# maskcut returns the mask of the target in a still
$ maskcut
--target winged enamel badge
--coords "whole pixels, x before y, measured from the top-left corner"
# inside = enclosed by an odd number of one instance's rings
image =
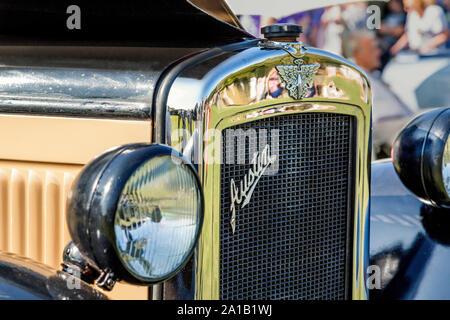
[[[317,72],[321,64],[312,64],[300,65],[304,61],[301,59],[294,59],[294,65],[280,65],[275,67],[282,80],[285,82],[286,86],[285,86],[288,91],[290,96],[295,99],[300,99],[306,96],[311,86],[312,79]]]

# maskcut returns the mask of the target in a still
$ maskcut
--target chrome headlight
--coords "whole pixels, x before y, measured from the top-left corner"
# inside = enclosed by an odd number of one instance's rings
[[[68,218],[69,230],[73,240],[83,255],[102,270],[111,270],[117,278],[136,283],[150,284],[165,280],[173,275],[188,261],[198,240],[203,220],[203,198],[199,181],[195,171],[191,164],[176,151],[166,146],[141,144],[123,146],[106,152],[90,162],[80,174],[75,182],[69,195]]]
[[[393,159],[395,168],[404,185],[426,203],[439,207],[450,208],[450,144],[449,140],[450,128],[450,108],[428,111],[427,112],[415,118],[400,132],[393,145]]]

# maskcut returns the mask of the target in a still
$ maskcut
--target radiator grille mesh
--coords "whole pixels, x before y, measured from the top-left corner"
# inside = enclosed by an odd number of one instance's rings
[[[354,149],[353,142],[353,116],[327,113],[306,113],[302,114],[276,116],[250,122],[230,128],[238,131],[224,130],[221,173],[220,246],[220,298],[225,299],[345,299],[348,223],[351,195],[350,187]],[[236,204],[236,225],[234,234],[231,225],[231,196],[230,185],[232,178],[238,187],[252,166],[249,162],[251,146],[258,146],[262,138],[257,135],[267,129],[267,143],[273,145],[278,138],[278,169],[275,175],[263,175],[256,185],[250,201],[244,208]],[[245,147],[237,141],[245,135]],[[226,141],[227,134],[232,134],[237,138]],[[248,128],[256,131],[256,135],[249,134]],[[241,164],[244,156],[247,163]]]

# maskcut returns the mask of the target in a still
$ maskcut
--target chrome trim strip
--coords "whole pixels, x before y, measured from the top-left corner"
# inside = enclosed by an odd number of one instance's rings
[[[62,99],[40,98],[34,98],[18,96],[4,96],[0,95],[0,113],[52,116],[67,116],[97,118],[103,118],[143,120],[151,118],[151,106],[144,102],[132,102],[119,100],[105,99]]]
[[[28,46],[1,46],[0,51],[0,112],[36,115],[46,115],[80,117],[146,120],[151,119],[153,96],[156,82],[164,70],[169,64],[183,56],[202,50],[197,48],[94,47]]]
[[[22,67],[18,68],[10,67],[0,67],[0,111],[4,113],[21,113],[45,115],[56,115],[86,117],[97,117],[139,119],[149,119],[151,114],[151,100],[148,96],[154,86],[156,74],[138,72],[59,68],[52,69],[46,68]]]

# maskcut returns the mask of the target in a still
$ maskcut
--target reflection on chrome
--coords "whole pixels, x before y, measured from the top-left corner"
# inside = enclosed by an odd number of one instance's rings
[[[152,159],[143,164],[131,177],[125,186],[120,197],[115,218],[115,226],[116,244],[123,263],[128,270],[140,278],[150,280],[171,274],[186,258],[194,243],[200,220],[200,192],[197,188],[194,175],[188,168],[173,161],[170,156],[160,156]]]
[[[449,197],[450,197],[450,135],[448,139],[447,137],[447,141],[445,146],[444,151],[442,162],[442,174],[446,191]]]
[[[331,111],[336,110],[336,107],[331,105],[325,105],[302,103],[296,104],[290,104],[273,106],[257,111],[250,112],[244,115],[240,115],[232,118],[230,122],[242,122],[243,120],[254,119],[268,115],[277,114],[297,112],[302,111],[300,112],[315,111]]]
[[[281,65],[271,68],[267,75],[260,77],[253,76],[247,79],[247,83],[238,81],[232,83],[222,88],[218,93],[218,99],[217,103],[220,108],[235,106],[242,106],[255,104],[276,99],[277,100],[283,99],[287,102],[290,97],[298,98],[302,97],[307,98],[322,98],[331,99],[350,100],[352,91],[346,91],[341,84],[344,81],[351,79],[354,85],[353,91],[360,94],[359,98],[366,102],[367,98],[367,90],[366,83],[357,72],[348,67],[324,66],[319,70],[319,64],[303,65],[301,71],[297,71],[297,66],[289,65],[285,66]],[[311,77],[317,73],[317,77]],[[301,86],[301,92],[298,90]]]

